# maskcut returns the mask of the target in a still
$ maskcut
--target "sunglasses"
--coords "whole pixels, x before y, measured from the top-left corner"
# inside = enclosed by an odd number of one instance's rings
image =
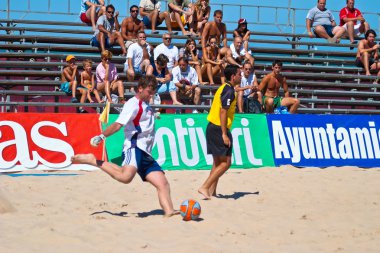
[[[165,40],[172,40],[172,38],[170,38],[166,37],[166,38],[163,39]]]
[[[138,13],[138,10],[131,10],[131,13]]]
[[[113,11],[107,11],[107,13],[111,14],[115,14],[114,13]]]

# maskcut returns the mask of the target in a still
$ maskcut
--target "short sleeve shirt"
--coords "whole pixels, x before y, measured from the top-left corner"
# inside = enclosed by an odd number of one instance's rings
[[[167,66],[170,71],[174,66],[174,63],[178,61],[179,57],[179,51],[177,47],[173,45],[171,45],[168,47],[163,43],[159,44],[154,50],[154,60],[156,60],[158,56],[158,55],[162,54],[166,55],[169,59]]]
[[[104,80],[106,72],[106,71],[102,63],[101,63],[97,66],[96,71],[96,75],[97,83],[102,83],[106,80]],[[113,63],[109,63],[109,73],[108,78],[109,76],[109,81],[113,81],[118,79],[118,76],[116,67]]]
[[[113,18],[109,20],[107,19],[106,15],[103,15],[99,17],[96,24],[96,29],[94,35],[95,36],[100,32],[98,28],[100,24],[101,25],[108,31],[111,32],[114,30],[115,21],[115,18]]]
[[[138,43],[134,43],[128,48],[127,57],[126,55],[127,61],[126,59],[126,64],[128,64],[128,58],[130,58],[132,59],[132,63],[134,68],[139,68],[142,62],[143,58],[143,49]]]
[[[315,27],[319,25],[331,25],[331,22],[335,20],[333,15],[331,11],[327,9],[326,9],[323,11],[319,10],[317,7],[313,7],[315,8],[310,9],[308,13],[306,18],[312,21],[313,22],[312,26]]]
[[[344,8],[342,8],[339,15],[340,19],[340,26],[342,26],[346,23],[342,20],[345,18],[356,18],[362,15],[362,14],[359,10],[355,8],[352,10],[351,10],[346,7]],[[357,21],[353,21],[354,23],[355,26],[357,22]]]
[[[240,49],[238,53],[237,51],[234,44],[232,43],[230,46],[231,51],[232,53],[232,57],[235,59],[240,56],[245,56],[246,52],[243,43],[240,47]],[[251,50],[248,50],[248,53],[251,54]]]
[[[151,12],[156,9],[156,10],[160,11],[161,7],[161,1],[151,0],[141,0],[139,6],[140,7],[144,9],[144,11]]]
[[[189,81],[191,85],[197,85],[199,84],[198,77],[196,70],[193,67],[189,66],[188,67],[185,72],[182,72],[179,66],[177,66],[172,70],[173,80],[173,81],[175,84],[180,82],[183,79],[185,79]]]

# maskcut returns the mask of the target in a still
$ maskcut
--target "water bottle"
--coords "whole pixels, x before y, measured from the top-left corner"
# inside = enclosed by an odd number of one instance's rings
[[[161,103],[161,99],[158,93],[156,93],[153,98],[153,104],[158,105],[162,104]]]
[[[288,109],[286,106],[281,106],[280,109],[280,113],[283,114],[289,114]]]
[[[280,108],[278,107],[274,109],[274,114],[281,114]]]

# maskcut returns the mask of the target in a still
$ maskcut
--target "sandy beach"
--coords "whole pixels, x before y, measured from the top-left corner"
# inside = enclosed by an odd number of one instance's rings
[[[61,252],[113,252],[204,252],[209,253],[252,252],[353,252],[380,252],[380,168],[364,169],[354,167],[306,168],[300,169],[288,166],[277,168],[269,168],[242,170],[230,170],[220,181],[218,191],[220,196],[209,201],[203,200],[197,190],[209,172],[205,171],[167,171],[166,174],[171,185],[174,205],[178,208],[182,201],[189,198],[198,199],[202,208],[201,218],[197,221],[184,222],[179,215],[171,218],[163,218],[157,199],[155,189],[147,183],[143,183],[138,176],[128,186],[118,183],[101,171],[87,172],[82,171],[68,172],[33,172],[41,175],[12,177],[7,175],[0,175],[0,252],[36,252],[40,253]]]

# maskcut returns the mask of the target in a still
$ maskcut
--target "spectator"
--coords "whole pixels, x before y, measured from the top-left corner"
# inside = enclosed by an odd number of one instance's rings
[[[327,39],[331,43],[335,43],[340,42],[341,36],[345,33],[345,29],[343,27],[337,26],[335,20],[331,11],[325,8],[326,0],[317,0],[318,2],[317,6],[309,10],[306,19],[306,26],[308,33],[311,38],[315,36]],[[311,28],[314,28],[312,33]],[[314,36],[313,34],[314,31]]]
[[[91,40],[91,45],[93,46],[100,47],[102,52],[107,48],[109,48],[116,43],[118,43],[122,50],[122,55],[126,55],[126,50],[123,39],[119,31],[120,30],[120,26],[117,18],[119,14],[117,11],[114,18],[115,9],[113,5],[108,5],[106,8],[106,14],[98,18],[97,24],[97,28],[93,37]]]
[[[376,34],[374,30],[370,29],[365,33],[365,39],[360,40],[356,57],[356,61],[355,64],[359,67],[363,67],[365,70],[367,76],[371,75],[370,70],[380,70],[379,55],[378,53],[379,45],[375,42]],[[377,76],[380,76],[380,71],[377,74]]]
[[[95,31],[96,29],[96,22],[98,18],[104,14],[106,9],[104,5],[104,0],[81,0],[81,5],[80,18],[82,22],[87,24],[88,25],[92,25],[92,30]]]
[[[220,74],[221,78],[221,82],[223,83],[225,82],[224,75],[224,61],[221,59],[220,50],[217,45],[216,38],[212,35],[209,39],[208,43],[204,49],[203,58],[202,75],[207,73],[207,76],[211,85],[215,85],[214,78],[216,75]]]
[[[163,54],[167,56],[169,60],[167,66],[170,72],[171,72],[174,67],[178,65],[179,51],[177,47],[170,42],[172,42],[172,38],[171,34],[167,33],[164,33],[162,39],[163,39],[163,43],[159,44],[154,50],[154,60],[156,60],[158,56],[158,55]]]
[[[236,36],[238,37],[235,37],[233,42],[230,46],[230,50],[227,55],[227,62],[234,65],[239,65],[237,66],[242,67],[242,63],[247,60],[253,65],[254,65],[254,59],[251,54],[251,51],[246,51],[243,44],[243,40],[240,36]]]
[[[196,43],[194,39],[192,38],[188,38],[186,42],[185,47],[180,49],[179,53],[179,57],[185,57],[189,60],[189,65],[194,68],[197,72],[200,84],[205,84],[202,79],[201,68],[201,64],[202,54],[196,47]]]
[[[180,97],[184,98],[188,98],[192,99],[195,105],[200,105],[200,100],[201,90],[198,84],[199,84],[198,80],[198,76],[195,69],[189,66],[189,62],[186,57],[181,57],[178,62],[178,66],[175,67],[172,72],[173,76],[173,81],[179,90]],[[195,108],[192,113],[199,113]]]
[[[177,89],[172,80],[171,82],[172,76],[167,68],[167,64],[169,60],[167,56],[163,54],[160,54],[154,63],[148,67],[147,72],[147,76],[151,75],[155,76],[158,83],[157,89],[157,93],[160,94],[169,92],[170,96],[172,99],[174,105],[183,105],[177,99]]]
[[[151,0],[140,0],[140,15],[143,19],[143,22],[146,28],[151,29],[151,33],[153,34],[157,34],[160,32],[156,31],[156,27],[162,24],[165,19],[166,26],[169,33],[174,34],[178,34],[172,32],[170,17],[169,13],[166,11],[162,12],[160,11],[161,7],[161,1]]]
[[[144,23],[140,20],[138,18],[139,9],[137,5],[132,5],[130,8],[130,17],[126,17],[122,22],[121,29],[121,34],[125,42],[125,46],[127,50],[128,49],[130,45],[136,42],[137,42],[137,36],[139,31],[144,31]]]
[[[148,47],[148,43],[146,41],[146,36],[145,32],[141,31],[138,34],[138,42],[133,44],[129,47],[127,55],[127,59],[124,66],[124,70],[127,74],[128,81],[133,82],[136,74],[140,74],[141,75],[145,73],[147,69],[147,68],[150,64],[149,55],[147,47]]]
[[[226,25],[222,22],[223,14],[224,13],[220,10],[216,10],[215,12],[214,10],[214,21],[207,22],[203,31],[201,42],[202,46],[202,48],[206,48],[207,44],[208,41],[211,36],[215,37],[216,39],[217,46],[221,49],[220,53],[223,57],[226,56],[227,52],[229,49],[227,45],[226,29]]]
[[[180,28],[182,32],[183,35],[192,35],[193,33],[192,20],[190,20],[194,12],[193,6],[192,5],[189,0],[168,0],[168,5],[170,16],[171,22],[171,27],[176,28]],[[184,27],[187,24],[191,25],[190,26],[191,31],[190,33],[186,31]]]
[[[244,102],[248,97],[252,97],[258,100],[261,105],[262,103],[262,95],[260,91],[258,91],[259,86],[258,83],[256,76],[254,73],[253,69],[253,65],[248,61],[246,61],[245,63],[244,61],[242,75],[240,86],[238,86],[234,89],[238,92],[237,104],[238,106],[238,110],[241,114],[243,111],[243,106]]]
[[[247,53],[248,52],[248,48],[250,35],[250,31],[247,28],[247,23],[246,19],[242,18],[238,20],[238,27],[234,30],[233,35],[234,39],[236,37],[241,37],[243,41],[244,49]]]
[[[197,0],[194,6],[193,22],[194,22],[193,26],[196,30],[197,33],[199,37],[201,37],[205,25],[208,21],[210,16],[211,7],[209,5],[209,0]]]
[[[259,88],[263,95],[262,101],[264,110],[268,113],[273,113],[275,108],[279,108],[282,106],[287,107],[290,113],[296,113],[298,107],[300,102],[298,99],[291,97],[289,92],[287,83],[286,82],[286,78],[281,74],[282,66],[282,62],[276,59],[272,64],[272,69],[273,71],[265,76],[264,77],[261,82]],[[284,97],[280,97],[279,89],[282,87],[284,91]]]
[[[100,96],[96,86],[95,79],[95,75],[92,71],[92,66],[93,62],[89,59],[85,59],[83,62],[83,67],[84,71],[80,74],[81,80],[81,86],[87,89],[87,98],[91,104],[95,101],[92,100],[91,94],[94,94],[95,98],[98,103],[102,102],[100,98]]]
[[[62,82],[60,88],[63,91],[68,95],[72,95],[71,102],[74,103],[78,103],[78,101],[76,97],[76,92],[79,91],[81,95],[80,99],[80,103],[84,103],[86,99],[87,94],[87,90],[82,88],[78,86],[78,80],[80,80],[80,76],[77,68],[75,56],[69,54],[66,58],[66,62],[67,66],[63,69],[61,76],[61,80]],[[78,107],[78,112],[83,113],[88,113],[82,107]]]
[[[366,32],[370,29],[369,25],[365,20],[360,11],[354,7],[355,0],[346,0],[346,4],[347,6],[341,9],[339,16],[340,16],[340,26],[344,28],[346,32],[346,34],[349,38],[351,44],[354,44],[355,42],[354,38],[357,36]],[[357,22],[360,21],[360,24]]]
[[[118,93],[118,103],[125,103],[124,94],[124,89],[123,82],[119,78],[116,67],[113,63],[110,62],[112,58],[112,53],[107,50],[101,52],[101,62],[96,68],[97,90],[105,94],[106,98],[109,102],[113,102],[111,97],[111,93],[116,92]]]

